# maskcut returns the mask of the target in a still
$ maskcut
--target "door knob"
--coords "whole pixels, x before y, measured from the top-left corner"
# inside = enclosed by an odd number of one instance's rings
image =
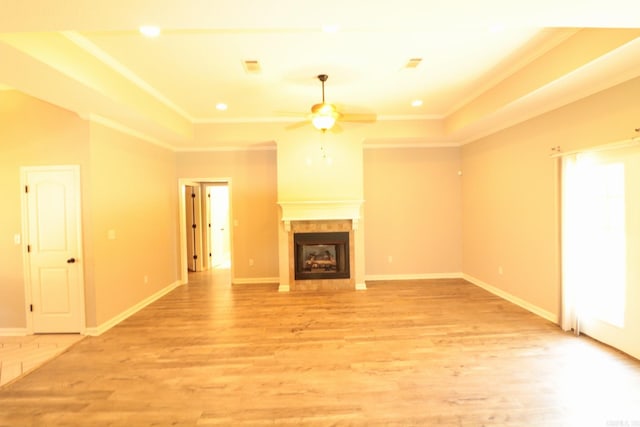
[[[69,258],[66,262],[71,264],[76,262],[76,259],[72,257],[73,258]]]

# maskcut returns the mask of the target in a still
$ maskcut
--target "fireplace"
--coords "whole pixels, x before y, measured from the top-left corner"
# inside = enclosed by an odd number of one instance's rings
[[[362,201],[309,201],[279,202],[282,209],[279,252],[281,258],[279,292],[298,291],[330,291],[365,290],[364,275],[364,242],[362,233],[358,231]]]
[[[294,240],[295,280],[334,279],[350,278],[349,236],[349,232],[316,232],[312,233],[294,233]]]

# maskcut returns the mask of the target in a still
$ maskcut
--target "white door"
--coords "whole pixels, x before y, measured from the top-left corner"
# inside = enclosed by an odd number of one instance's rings
[[[229,220],[229,190],[227,184],[208,186],[210,196],[209,200],[210,204],[211,218],[211,223],[210,238],[213,256],[213,264],[215,268],[230,268],[230,243]]]
[[[211,198],[211,193],[209,187],[204,185],[206,197],[203,200],[203,205],[205,221],[203,227],[203,241],[205,256],[203,258],[203,263],[206,259],[204,269],[210,269],[214,267],[213,261],[212,232],[212,221]]]
[[[197,249],[196,248],[195,229],[196,225],[195,220],[195,211],[194,207],[195,203],[195,187],[188,185],[186,185],[184,189],[186,221],[185,225],[186,229],[186,239],[187,259],[188,271],[193,272],[197,271],[196,266]]]
[[[80,211],[80,182],[78,166],[51,166],[22,168],[25,197],[25,229],[27,248],[27,296],[30,300],[29,307],[33,332],[38,333],[65,333],[84,332],[84,303]]]
[[[185,188],[186,214],[187,258],[188,256],[188,270],[194,272],[203,270],[205,263],[202,256],[203,248],[202,240],[203,240],[201,203],[200,188],[198,185],[187,185]]]

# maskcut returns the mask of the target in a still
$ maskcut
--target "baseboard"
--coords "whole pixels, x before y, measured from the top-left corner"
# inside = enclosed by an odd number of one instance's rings
[[[414,274],[407,274],[385,275],[365,275],[365,281],[393,281],[416,280],[448,279],[458,279],[463,278],[463,274],[460,272],[453,272],[449,273],[436,273]]]
[[[232,280],[232,285],[240,285],[261,284],[277,284],[281,281],[279,277],[268,277],[266,278],[236,278]]]
[[[0,328],[0,336],[24,336],[28,335],[28,331],[27,328]]]
[[[486,283],[472,276],[462,273],[431,273],[427,274],[412,274],[390,275],[369,275],[365,276],[365,281],[393,281],[416,280],[449,279],[463,279],[497,296],[523,308],[545,319],[557,324],[559,323],[558,316],[552,313],[526,301],[500,289]]]
[[[526,301],[507,292],[486,283],[472,276],[465,274],[463,274],[462,278],[467,281],[497,296],[523,308],[553,323],[558,324],[559,322],[558,316],[552,313]]]
[[[86,328],[85,333],[86,335],[97,336],[102,334],[124,320],[167,294],[181,285],[181,282],[178,280],[148,297],[126,310],[107,321],[97,327],[90,328]]]

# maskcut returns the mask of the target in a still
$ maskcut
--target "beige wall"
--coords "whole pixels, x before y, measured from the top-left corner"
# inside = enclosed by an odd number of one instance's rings
[[[14,235],[22,233],[21,206],[20,167],[61,164],[73,164],[80,165],[81,179],[87,174],[89,159],[88,124],[72,113],[14,91],[0,91],[0,199],[2,203],[0,214],[0,328],[26,328],[23,262],[22,245],[14,245]],[[83,197],[88,194],[88,188],[83,185]]]
[[[147,297],[177,281],[176,233],[177,229],[177,196],[175,190],[175,164],[172,152],[81,119],[75,114],[15,91],[0,91],[0,198],[3,202],[0,219],[0,329],[18,329],[26,327],[22,246],[13,244],[13,235],[21,233],[21,207],[20,166],[79,164],[81,170],[83,235],[86,317],[88,327],[96,327],[135,305]],[[116,230],[116,240],[107,240],[107,230]],[[146,274],[149,281],[145,284],[143,279]]]
[[[426,276],[447,273],[458,273],[462,272],[461,231],[461,179],[458,173],[460,169],[460,148],[410,148],[364,149],[365,234],[366,276]]]
[[[234,279],[246,280],[251,279],[276,279],[278,275],[278,213],[276,200],[277,194],[276,152],[274,148],[259,150],[204,152],[182,152],[176,154],[178,178],[192,178],[203,181],[209,178],[230,179],[232,239],[232,260],[234,268]],[[251,258],[254,262],[252,266],[248,265]]]
[[[278,141],[277,159],[278,163],[278,201],[322,201],[361,200],[363,196],[362,151],[362,142],[348,137],[343,134],[335,134],[329,131],[325,134],[313,129],[297,139],[289,137]]]
[[[178,216],[174,153],[168,150],[91,122],[90,133],[91,143],[90,196],[84,204],[91,215],[90,232],[90,270],[86,274],[93,285],[96,326],[101,324],[178,280],[177,234]],[[112,230],[115,234],[115,240],[108,239],[108,233]]]
[[[551,147],[559,146],[565,151],[627,139],[635,135],[634,128],[639,127],[640,113],[640,79],[635,79],[465,146],[462,150],[463,193],[463,271],[472,277],[557,316],[560,302],[558,205],[559,201],[558,160],[549,158]]]

